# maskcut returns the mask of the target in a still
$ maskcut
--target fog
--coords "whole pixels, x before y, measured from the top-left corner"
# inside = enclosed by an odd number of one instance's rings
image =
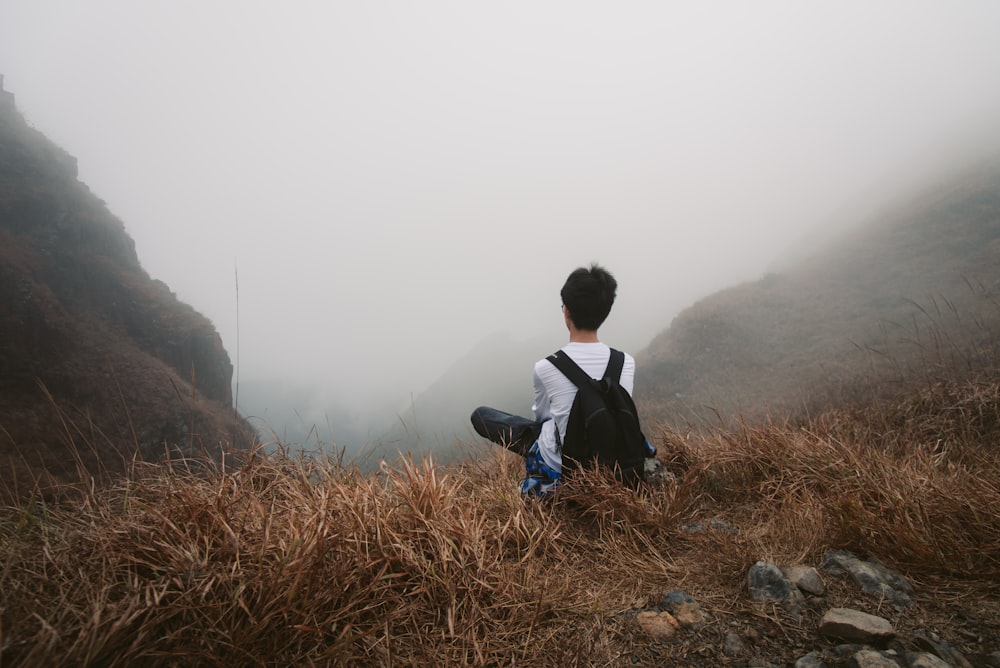
[[[619,278],[619,300],[601,338],[636,352],[693,300],[729,285],[757,278],[790,247],[883,205],[922,177],[994,143],[1000,111],[1000,2],[770,2],[201,2],[170,0],[4,0],[0,5],[0,71],[28,121],[78,158],[80,177],[124,221],[146,270],[215,322],[243,381],[301,384],[363,416],[398,410],[492,332],[509,331],[516,338],[550,337],[554,349],[565,341],[558,291],[569,270],[595,260]],[[530,359],[524,360],[526,402],[530,400]]]

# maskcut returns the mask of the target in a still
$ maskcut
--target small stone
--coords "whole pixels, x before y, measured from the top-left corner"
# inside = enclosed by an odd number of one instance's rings
[[[833,647],[831,651],[836,657],[841,658],[854,654],[864,648],[862,645],[856,644],[843,644]]]
[[[928,653],[918,653],[908,656],[909,668],[952,668],[951,664],[932,654]]]
[[[689,628],[700,628],[704,623],[704,615],[699,605],[692,597],[682,590],[676,590],[663,595],[659,606],[670,612],[682,627]]]
[[[813,651],[797,659],[794,665],[794,668],[827,668],[827,664],[822,660],[822,656],[819,652]]]
[[[913,589],[909,582],[899,574],[873,559],[863,561],[850,552],[839,550],[826,553],[822,567],[830,572],[837,573],[847,573],[865,593],[888,600],[902,608],[912,603],[909,595],[913,593]]]
[[[752,600],[781,602],[793,610],[800,609],[804,602],[804,598],[797,588],[783,575],[776,565],[768,562],[760,561],[748,570],[747,581]]]
[[[956,649],[947,643],[941,640],[939,636],[932,632],[925,633],[917,631],[913,637],[913,641],[916,648],[926,654],[932,654],[943,661],[952,668],[973,668],[971,663]],[[996,668],[1000,668],[999,664]]]
[[[812,567],[803,565],[789,565],[781,568],[782,574],[790,581],[800,589],[814,595],[820,596],[825,593],[825,583],[816,569]]]
[[[660,606],[669,610],[677,606],[684,604],[692,604],[697,605],[696,600],[683,590],[673,590],[661,596]]]
[[[655,638],[662,639],[673,637],[679,628],[677,620],[668,612],[658,612],[649,610],[637,613],[636,618],[641,628],[647,633]]]
[[[938,656],[954,668],[973,668],[972,665],[958,650],[947,643],[942,641],[938,646]]]
[[[726,634],[722,650],[725,655],[731,657],[735,657],[743,652],[744,646],[738,634],[731,632]]]
[[[1000,668],[1000,651],[995,651],[985,657],[986,665],[992,668]]]
[[[855,653],[851,658],[849,665],[853,668],[902,668],[899,663],[880,652],[866,649]]]
[[[895,634],[890,622],[886,619],[851,609],[841,608],[832,608],[823,617],[820,623],[819,632],[824,635],[851,641],[866,643],[890,638]]]

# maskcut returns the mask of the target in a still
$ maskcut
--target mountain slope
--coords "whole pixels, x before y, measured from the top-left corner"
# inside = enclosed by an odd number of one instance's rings
[[[218,455],[224,444],[247,441],[245,425],[233,415],[231,391],[232,364],[212,323],[178,299],[162,282],[152,280],[139,265],[133,242],[118,219],[76,177],[76,160],[25,123],[9,93],[0,97],[0,391],[0,460],[9,492],[28,492],[38,478],[68,480],[76,476],[77,458],[89,469],[120,469],[134,457],[157,458],[166,446]]]
[[[779,273],[714,294],[685,310],[637,357],[641,370],[636,386],[644,414],[672,423],[729,420],[738,414],[753,420],[765,415],[794,416],[846,400],[856,402],[918,381],[965,374],[980,368],[996,368],[1000,310],[1000,163],[991,163],[952,180],[864,227],[859,227],[826,250]]]

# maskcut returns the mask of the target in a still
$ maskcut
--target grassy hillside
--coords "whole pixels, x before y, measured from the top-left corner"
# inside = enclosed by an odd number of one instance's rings
[[[676,424],[713,422],[739,415],[753,421],[767,414],[797,416],[850,402],[869,402],[874,394],[907,390],[909,379],[943,379],[961,377],[972,367],[999,368],[997,342],[1000,337],[1000,161],[968,173],[855,231],[827,250],[781,272],[714,294],[680,313],[638,358],[641,370],[637,390],[648,416]]]
[[[809,355],[841,350],[845,374],[827,373],[828,386],[808,374],[812,413],[693,430],[665,423],[650,432],[670,480],[635,494],[593,472],[570,483],[550,502],[525,502],[515,492],[521,459],[497,447],[478,460],[445,465],[408,462],[372,473],[338,462],[253,451],[236,460],[141,463],[102,488],[91,481],[108,477],[77,460],[79,483],[61,486],[51,495],[0,508],[0,665],[67,665],[586,665],[628,666],[787,665],[811,651],[825,651],[826,666],[850,665],[848,655],[833,652],[841,642],[818,632],[820,617],[832,608],[850,608],[886,618],[896,633],[887,646],[900,655],[946,644],[979,666],[1000,649],[1000,376],[992,327],[996,285],[925,263],[918,273],[884,261],[893,244],[875,248],[870,231],[848,242],[859,265],[851,270],[836,253],[794,271],[795,283],[780,276],[722,293],[684,313],[651,353],[650,365],[689,359],[705,364],[684,386],[712,377],[722,389],[728,377],[770,391],[786,389],[790,361],[808,367]],[[830,549],[845,549],[895,568],[915,586],[910,607],[863,595],[848,579],[827,573],[827,591],[796,612],[750,596],[746,576],[755,562],[818,565]],[[659,610],[664,593],[682,589],[699,603],[704,619],[663,639],[642,628],[639,613]],[[895,331],[883,318],[870,339],[838,343],[852,321],[870,322],[844,295],[853,292],[912,316]],[[938,236],[938,245],[961,246],[967,267],[989,268],[993,204],[984,192],[982,230]],[[914,303],[898,286],[919,283],[932,294],[930,308]],[[932,236],[906,249],[910,235],[901,236],[897,255],[919,261]],[[925,220],[938,221],[958,200],[938,199]],[[784,339],[772,319],[781,312],[797,335]],[[721,352],[752,349],[754,355],[719,363]],[[833,316],[808,303],[808,296],[835,306]],[[900,230],[889,220],[877,233],[891,239]],[[974,295],[960,306],[944,291]]]
[[[169,460],[138,446],[147,439],[133,428],[177,402],[187,417],[200,396],[165,362],[113,388],[131,439],[112,465],[95,455],[108,439],[79,399],[113,383],[64,379],[66,395],[50,397],[30,425],[59,433],[61,482],[44,493],[0,475],[0,575],[0,666],[571,665],[632,666],[789,665],[811,650],[827,650],[826,666],[849,666],[848,654],[832,652],[841,642],[818,633],[818,621],[829,608],[852,608],[889,619],[897,635],[884,643],[898,655],[948,644],[978,666],[1000,651],[1000,303],[1000,168],[970,175],[843,239],[837,248],[755,283],[721,292],[683,312],[640,358],[639,395],[649,428],[668,480],[634,493],[594,471],[573,479],[549,502],[524,501],[515,491],[524,462],[504,449],[477,446],[484,456],[446,465],[409,461],[368,472],[340,461],[257,450]],[[756,562],[818,565],[830,549],[848,550],[896,569],[916,587],[909,607],[863,594],[845,578],[826,573],[827,590],[795,611],[750,596],[746,576]],[[57,299],[35,284],[27,293],[15,280],[46,259],[44,254],[15,250],[22,190],[0,185],[0,214],[6,215],[0,253],[13,266],[0,294],[7,313]],[[660,609],[664,593],[682,589],[699,603],[703,618],[662,638],[641,627],[639,613]],[[440,402],[467,412],[479,402],[517,410],[504,396],[445,375]],[[144,360],[87,339],[66,363],[87,370],[138,365]],[[0,169],[21,169],[20,152],[50,150],[30,142],[0,153]],[[0,337],[0,387],[23,360],[3,347],[14,339]],[[64,155],[45,157],[78,194],[84,192]],[[0,419],[0,443],[12,453],[30,447],[4,421]],[[173,433],[157,433],[150,443],[194,442],[196,428]],[[128,259],[135,255],[113,219],[107,236]],[[421,416],[436,410],[431,391],[416,407],[416,431],[428,429]],[[507,365],[523,388],[531,381],[521,365]],[[124,317],[96,332],[110,332],[133,319]],[[20,330],[19,336],[40,346],[51,343]],[[45,214],[56,231],[76,230]],[[459,367],[487,361],[475,353]],[[475,378],[500,377],[485,366]],[[137,287],[120,276],[113,286]]]
[[[486,461],[442,467],[425,462],[367,475],[335,463],[255,453],[238,463],[195,473],[183,462],[137,466],[128,478],[109,488],[66,487],[59,501],[28,503],[0,511],[0,662],[5,666],[62,665],[579,665],[745,665],[750,656],[785,666],[808,651],[838,644],[817,634],[817,619],[829,607],[852,607],[890,619],[898,636],[892,647],[903,653],[930,629],[976,664],[1000,648],[1000,449],[1000,385],[981,380],[928,387],[900,403],[827,414],[799,427],[780,424],[690,435],[659,433],[660,456],[677,481],[636,495],[594,475],[574,481],[553,503],[524,503],[513,490],[522,465],[514,455],[498,449]],[[912,607],[894,608],[827,574],[829,590],[796,617],[775,604],[751,600],[746,588],[747,569],[758,560],[816,564],[830,547],[873,556],[901,572],[917,587]],[[638,626],[636,612],[656,606],[664,592],[682,589],[699,602],[706,622],[665,640],[649,636]],[[735,632],[746,645],[739,656],[724,653],[725,637]],[[713,520],[733,529],[694,531],[689,526]]]

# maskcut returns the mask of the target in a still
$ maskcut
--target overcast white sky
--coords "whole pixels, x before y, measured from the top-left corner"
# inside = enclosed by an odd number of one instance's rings
[[[1000,119],[1000,1],[712,2],[439,2],[262,2],[210,0],[3,0],[0,4],[0,73],[30,122],[79,159],[80,177],[126,223],[145,269],[214,321],[236,361],[237,301],[234,267],[239,266],[240,377],[304,379],[408,398],[494,329],[507,329],[520,338],[551,333],[554,349],[565,341],[557,292],[569,270],[595,259],[619,278],[620,300],[602,334],[605,340],[636,352],[694,299],[734,283],[757,278],[788,244],[817,226],[840,224],[842,212],[888,195],[901,178]],[[525,360],[527,393],[533,360]]]

